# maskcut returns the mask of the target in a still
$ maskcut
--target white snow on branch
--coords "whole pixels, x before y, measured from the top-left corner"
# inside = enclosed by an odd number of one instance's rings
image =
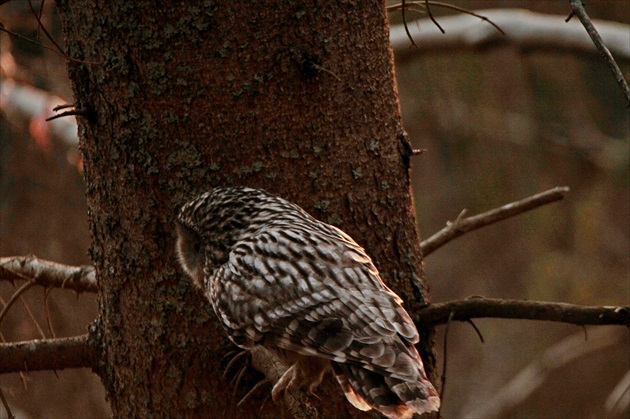
[[[465,14],[435,18],[445,31],[444,35],[429,18],[408,22],[407,26],[417,47],[412,47],[403,25],[395,25],[390,28],[390,39],[397,59],[409,58],[423,52],[450,51],[478,49],[492,45],[508,44],[525,49],[547,49],[557,51],[567,50],[577,52],[597,53],[597,49],[577,18],[565,23],[566,16],[540,14],[523,9],[487,9],[473,12],[492,21],[504,31],[505,36],[490,24],[477,17]],[[619,59],[630,59],[630,25],[610,21],[594,20],[593,22],[613,56]]]

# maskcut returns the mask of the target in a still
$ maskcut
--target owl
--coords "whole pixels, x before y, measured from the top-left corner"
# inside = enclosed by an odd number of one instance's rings
[[[274,401],[288,390],[299,388],[311,391],[318,385],[327,371],[332,370],[348,401],[360,410],[376,409],[390,418],[408,418],[417,413],[437,411],[440,404],[439,396],[426,376],[422,361],[414,345],[419,342],[419,334],[409,315],[402,307],[402,300],[384,284],[378,271],[364,249],[340,229],[315,219],[297,205],[261,190],[245,187],[226,187],[204,193],[181,207],[177,222],[177,253],[182,267],[207,298],[231,341],[243,349],[261,345],[275,353],[288,368],[271,390]]]

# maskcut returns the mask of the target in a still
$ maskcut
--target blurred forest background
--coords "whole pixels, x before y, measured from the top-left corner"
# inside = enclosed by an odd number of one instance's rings
[[[588,305],[628,305],[630,298],[630,113],[612,74],[597,54],[531,49],[524,51],[507,45],[474,50],[415,54],[395,63],[404,124],[413,146],[427,150],[412,160],[413,187],[421,237],[427,238],[466,208],[470,216],[557,186],[569,186],[572,190],[565,200],[463,236],[425,258],[426,274],[434,303],[474,296],[554,301]],[[475,321],[486,341],[482,344],[471,326],[457,322],[449,326],[447,384],[442,413],[444,417],[563,418],[627,418],[630,380],[629,335],[623,327],[580,327],[553,323],[511,320],[482,319]],[[0,73],[3,95],[0,116],[0,256],[35,254],[42,258],[73,265],[89,264],[87,210],[76,136],[63,134],[66,122],[45,123],[54,105],[73,102],[64,57],[20,38],[0,33]],[[20,417],[107,417],[110,413],[99,378],[87,370],[0,375],[1,389]],[[97,313],[96,296],[55,289],[48,294],[36,286],[10,311],[0,327],[1,339],[13,341],[84,334]],[[54,48],[39,28],[27,1],[10,1],[0,7],[0,22],[11,31]],[[452,4],[472,10],[492,8],[522,8],[565,17],[570,13],[569,0],[448,0]],[[45,102],[45,111],[32,118],[6,102],[8,89],[15,82],[58,96]],[[590,17],[630,24],[630,1],[607,0],[587,3]],[[63,38],[53,2],[45,2],[41,20],[54,39],[63,46]],[[436,335],[438,366],[442,368],[444,327],[439,327]],[[5,304],[15,290],[12,284],[0,283],[0,303]],[[618,60],[626,79],[630,79],[630,62]],[[455,11],[433,7],[437,19]],[[401,22],[399,11],[391,15],[392,25]]]

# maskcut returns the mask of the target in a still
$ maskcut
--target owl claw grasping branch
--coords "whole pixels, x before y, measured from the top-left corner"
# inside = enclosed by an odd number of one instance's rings
[[[341,230],[313,218],[298,206],[260,190],[243,187],[213,189],[183,206],[179,215],[177,229],[178,236],[177,249],[181,265],[207,297],[231,340],[243,349],[261,345],[277,354],[289,368],[272,389],[274,401],[286,390],[299,387],[311,390],[319,384],[325,372],[331,367],[348,400],[360,410],[375,409],[392,418],[408,418],[414,414],[439,410],[440,401],[436,390],[426,377],[421,359],[414,346],[420,338],[411,318],[401,306],[402,300],[383,283],[377,270],[363,248]]]

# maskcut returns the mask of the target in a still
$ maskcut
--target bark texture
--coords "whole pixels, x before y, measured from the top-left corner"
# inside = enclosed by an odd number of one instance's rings
[[[219,185],[245,185],[259,187],[298,203],[313,215],[345,230],[367,249],[388,284],[410,303],[424,304],[424,289],[411,285],[421,280],[421,259],[410,194],[408,171],[410,150],[401,126],[384,3],[368,1],[320,2],[136,1],[117,0],[104,4],[94,1],[58,1],[70,57],[84,61],[68,63],[78,108],[89,114],[79,122],[92,238],[91,252],[100,288],[100,316],[91,331],[103,354],[97,371],[107,388],[115,417],[220,415],[257,416],[264,403],[263,416],[278,414],[265,389],[251,397],[243,409],[236,409],[231,386],[222,376],[225,354],[233,349],[206,302],[175,267],[173,222],[178,207],[197,193]],[[358,415],[329,380],[314,401],[323,416]],[[429,339],[425,335],[422,348],[429,372],[432,368]],[[248,372],[241,386],[250,386],[255,374]],[[240,396],[249,389],[236,389]]]

